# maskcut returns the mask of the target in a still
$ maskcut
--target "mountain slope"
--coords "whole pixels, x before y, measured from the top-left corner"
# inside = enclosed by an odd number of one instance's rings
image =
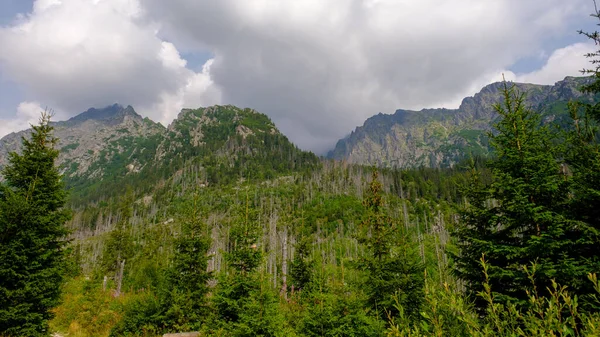
[[[420,111],[398,110],[393,115],[379,114],[370,118],[347,137],[338,141],[334,149],[329,153],[328,157],[353,163],[393,167],[413,167],[417,166],[440,167],[448,167],[471,155],[486,155],[490,152],[487,135],[497,115],[492,106],[501,101],[500,91],[503,83],[494,83],[485,87],[472,97],[465,98],[458,109],[424,109]],[[569,100],[585,98],[578,88],[589,79],[583,78],[568,77],[552,86],[520,83],[515,83],[518,90],[526,95],[526,104],[542,114],[545,122],[565,123],[567,118],[566,105]]]
[[[148,148],[148,142],[166,131],[163,126],[137,114],[131,106],[125,107],[116,104],[102,109],[90,109],[68,120],[54,123],[54,134],[58,139],[57,147],[60,151],[58,164],[67,181],[95,179],[100,179],[117,174],[140,169],[140,165],[145,165],[144,155]],[[0,167],[6,165],[9,152],[18,150],[21,145],[21,137],[29,134],[31,129],[7,135],[0,140]]]

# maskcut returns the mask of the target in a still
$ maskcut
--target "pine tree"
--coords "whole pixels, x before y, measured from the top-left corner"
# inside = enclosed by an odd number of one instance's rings
[[[560,284],[570,284],[574,277],[586,277],[574,272],[572,267],[577,264],[578,256],[571,253],[574,242],[571,238],[580,232],[574,221],[565,216],[564,212],[569,193],[569,179],[562,171],[557,158],[558,148],[554,146],[547,126],[542,126],[538,114],[524,106],[524,96],[516,91],[515,87],[504,82],[503,102],[494,106],[500,117],[495,126],[497,133],[488,135],[497,157],[489,163],[492,173],[492,183],[486,186],[478,182],[477,173],[473,174],[471,186],[466,192],[468,203],[462,214],[462,223],[457,232],[457,236],[461,250],[460,255],[456,256],[456,274],[465,281],[469,294],[474,295],[482,291],[483,272],[479,262],[483,254],[490,267],[489,272],[490,284],[496,300],[501,303],[514,302],[520,305],[526,305],[528,297],[526,292],[532,285],[523,267],[537,263],[536,286],[543,293],[553,278]],[[473,296],[481,308],[484,304],[478,297]]]
[[[365,219],[362,223],[362,232],[359,239],[367,247],[368,255],[363,258],[361,265],[368,273],[367,282],[365,286],[369,299],[369,304],[386,320],[399,314],[396,304],[400,304],[408,315],[414,317],[418,314],[419,307],[424,296],[423,266],[418,261],[407,244],[406,234],[384,212],[384,204],[381,190],[382,186],[378,179],[378,172],[374,169],[370,186],[363,203],[366,209]]]
[[[67,195],[55,162],[59,152],[53,148],[57,141],[52,134],[53,128],[50,124],[51,113],[45,112],[41,116],[39,125],[34,126],[30,139],[22,138],[22,153],[9,153],[9,163],[3,170],[4,182],[0,187],[0,335],[9,336],[49,336],[48,321],[52,316],[50,309],[57,305],[59,298],[65,264],[65,250],[67,230],[64,223],[70,218],[70,211],[64,208]]]
[[[229,252],[224,255],[230,267],[229,273],[220,278],[214,298],[214,303],[218,313],[218,319],[217,324],[222,324],[230,336],[265,336],[286,335],[282,333],[283,318],[278,308],[277,296],[264,279],[257,271],[262,261],[263,256],[258,244],[260,229],[258,221],[258,211],[250,203],[247,194],[245,208],[237,210],[239,214],[230,230]]]

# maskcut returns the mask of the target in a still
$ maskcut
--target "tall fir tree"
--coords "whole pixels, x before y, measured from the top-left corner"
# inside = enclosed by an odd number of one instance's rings
[[[9,336],[49,336],[48,321],[52,316],[50,309],[58,304],[65,264],[65,248],[68,231],[64,224],[70,219],[71,213],[64,207],[67,195],[55,162],[59,153],[54,147],[58,140],[52,135],[53,128],[50,123],[51,113],[43,112],[38,125],[32,126],[33,130],[30,139],[22,138],[22,153],[10,152],[9,163],[3,170],[4,182],[0,187],[0,335]]]
[[[270,289],[258,270],[263,257],[260,247],[258,247],[260,234],[259,215],[257,208],[251,204],[247,194],[246,197],[246,204],[237,210],[238,215],[230,229],[229,238],[229,250],[224,256],[230,267],[229,272],[220,279],[215,292],[214,303],[217,310],[217,319],[215,323],[225,329],[230,336],[271,336],[282,335],[282,316],[278,309],[277,295]]]
[[[310,252],[309,249],[309,238],[301,238],[296,247],[296,253],[294,258],[291,263],[290,274],[290,284],[295,291],[302,291],[309,287],[313,278],[314,262],[309,257]]]
[[[359,239],[365,246],[368,252],[363,258],[360,264],[368,275],[365,287],[371,307],[375,309],[384,320],[395,317],[399,314],[397,304],[401,305],[408,316],[417,317],[424,294],[424,268],[412,250],[407,244],[407,235],[400,226],[394,223],[390,217],[385,214],[382,192],[382,185],[379,181],[378,172],[374,169],[371,182],[363,203],[366,210],[365,217],[361,225],[361,231]]]
[[[600,117],[600,101],[589,100],[585,99],[569,102],[569,108],[573,123],[567,134],[568,145],[565,158],[572,175],[573,184],[572,193],[569,204],[569,216],[579,222],[582,234],[571,239],[577,243],[574,249],[579,256],[578,264],[579,274],[594,273],[600,271],[600,220],[600,165],[600,135],[599,131]],[[585,55],[596,68],[583,70],[583,73],[592,75],[589,83],[583,86],[582,91],[592,97],[597,97],[600,93],[600,50]],[[582,303],[585,309],[600,309],[595,301],[589,299],[594,292],[592,285],[583,276],[579,279],[575,278],[570,286],[583,299]],[[600,34],[596,31],[592,33],[580,31],[579,33],[584,35],[593,41],[597,46],[600,42]],[[600,12],[596,11],[593,16],[600,20]]]
[[[101,262],[102,271],[106,278],[106,274],[111,275],[115,283],[114,295],[118,297],[120,294],[126,266],[129,261],[135,254],[134,240],[131,234],[130,221],[132,214],[134,194],[132,190],[128,189],[124,196],[119,200],[118,209],[119,217],[114,229],[109,234],[109,236],[104,246]]]
[[[207,271],[208,263],[208,252],[211,246],[211,239],[206,225],[200,217],[200,210],[198,206],[199,198],[197,192],[182,212],[181,235],[175,239],[174,248],[175,252],[172,264],[168,274],[169,291],[167,303],[169,308],[166,313],[166,317],[172,327],[181,330],[198,330],[208,315],[208,301],[206,297],[209,290],[207,283],[213,274]]]
[[[488,164],[492,171],[492,183],[486,186],[480,183],[475,171],[471,185],[466,192],[468,204],[462,211],[462,222],[457,232],[458,244],[461,249],[460,254],[456,256],[456,274],[466,282],[467,289],[481,308],[484,301],[475,295],[482,291],[483,271],[479,261],[484,253],[489,266],[489,281],[496,300],[501,303],[511,302],[526,306],[528,299],[527,290],[533,287],[523,267],[537,263],[537,272],[535,276],[537,290],[544,292],[554,279],[561,284],[570,284],[574,277],[586,278],[575,267],[579,257],[571,252],[575,242],[570,239],[582,233],[577,224],[565,215],[565,209],[568,202],[570,181],[558,160],[559,149],[554,145],[548,126],[541,125],[540,115],[524,106],[524,96],[508,83],[504,82],[503,102],[494,106],[500,118],[495,126],[496,132],[489,135],[496,157]]]

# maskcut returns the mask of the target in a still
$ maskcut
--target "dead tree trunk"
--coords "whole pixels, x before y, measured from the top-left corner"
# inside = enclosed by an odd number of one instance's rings
[[[116,278],[117,286],[114,297],[118,297],[120,296],[122,283],[124,268],[125,264],[125,260],[122,260],[120,264],[118,273]]]
[[[283,247],[282,268],[282,290],[281,290],[285,299],[287,300],[287,270],[288,248],[288,231],[287,226],[285,226],[283,236],[284,234],[283,243]]]

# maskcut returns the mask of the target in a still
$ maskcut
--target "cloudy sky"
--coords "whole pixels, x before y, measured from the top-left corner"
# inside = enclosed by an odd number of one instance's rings
[[[457,107],[463,97],[474,94],[484,85],[501,78],[501,74],[512,80],[545,84],[551,84],[568,76],[577,76],[580,69],[589,66],[583,55],[596,47],[577,33],[578,29],[593,30],[596,22],[588,15],[594,10],[592,0],[206,0],[0,0],[0,136],[24,128],[36,119],[41,108],[50,107],[56,111],[58,119],[66,119],[91,107],[101,107],[116,103],[133,106],[141,114],[168,125],[182,108],[226,104],[253,108],[270,116],[282,131],[301,147],[321,153],[333,147],[335,142],[376,113],[392,113],[396,108]]]

